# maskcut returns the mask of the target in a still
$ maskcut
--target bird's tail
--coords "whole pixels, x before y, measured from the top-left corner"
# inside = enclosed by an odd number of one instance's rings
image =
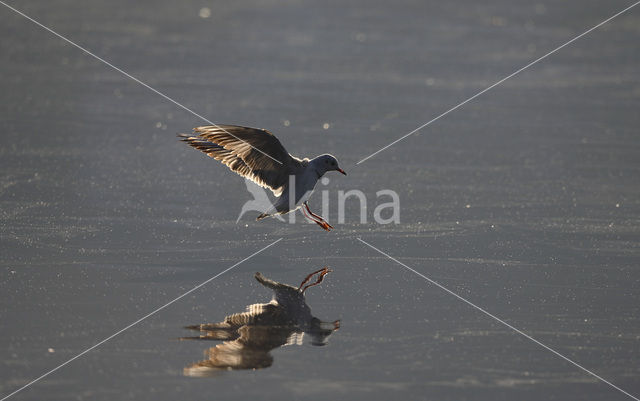
[[[259,215],[256,219],[256,221],[258,221],[270,216],[272,214],[267,213],[263,213]]]

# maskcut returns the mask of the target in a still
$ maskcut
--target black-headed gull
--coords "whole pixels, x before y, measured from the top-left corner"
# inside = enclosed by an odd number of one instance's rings
[[[231,170],[265,188],[269,188],[277,198],[272,209],[258,216],[256,220],[275,215],[288,213],[302,207],[304,215],[327,231],[333,228],[324,218],[312,212],[309,207],[308,200],[318,180],[328,171],[337,171],[347,175],[339,166],[336,158],[329,154],[324,154],[311,159],[300,159],[289,154],[276,137],[267,130],[240,126],[224,125],[194,127],[193,134],[178,134],[181,140],[228,166]],[[294,193],[295,199],[290,202],[290,192]]]

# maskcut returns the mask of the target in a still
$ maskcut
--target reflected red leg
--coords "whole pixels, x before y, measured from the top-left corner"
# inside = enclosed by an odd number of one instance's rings
[[[303,293],[309,288],[316,285],[320,284],[323,280],[325,275],[332,271],[332,270],[327,267],[324,267],[324,268],[314,272],[308,275],[303,281],[299,287],[298,290],[302,292]],[[308,283],[315,274],[318,274],[318,278],[317,278],[316,282],[307,285],[303,288],[304,285]]]

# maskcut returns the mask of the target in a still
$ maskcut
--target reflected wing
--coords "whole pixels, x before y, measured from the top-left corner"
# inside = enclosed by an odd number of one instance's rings
[[[187,329],[204,332],[235,332],[241,327],[247,325],[272,325],[281,323],[277,316],[281,315],[276,304],[268,303],[266,304],[254,304],[247,306],[247,312],[237,313],[227,316],[223,322],[194,325],[184,327]],[[215,335],[207,335],[204,337],[215,337]]]
[[[273,359],[269,352],[273,348],[265,347],[266,348],[248,346],[238,340],[234,341],[226,341],[222,344],[217,345],[208,349],[204,354],[209,358],[184,368],[184,374],[188,376],[198,376],[202,377],[215,375],[216,372],[222,370],[257,369],[266,368],[272,365]]]
[[[192,135],[179,134],[183,141],[227,165],[231,170],[265,188],[270,188],[277,197],[282,193],[283,187],[288,181],[288,176],[294,173],[295,168],[299,166],[301,161],[288,153],[277,138],[267,130],[239,126],[223,125],[203,126],[194,128]]]
[[[248,325],[258,325],[265,324],[269,325],[273,319],[278,313],[278,307],[270,303],[265,304],[254,304],[247,306],[247,311],[230,315],[225,318],[225,323],[236,327]]]

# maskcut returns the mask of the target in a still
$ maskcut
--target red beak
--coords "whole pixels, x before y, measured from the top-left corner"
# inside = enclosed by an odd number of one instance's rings
[[[345,171],[339,168],[336,170],[338,171],[344,175],[346,176],[347,174]]]

